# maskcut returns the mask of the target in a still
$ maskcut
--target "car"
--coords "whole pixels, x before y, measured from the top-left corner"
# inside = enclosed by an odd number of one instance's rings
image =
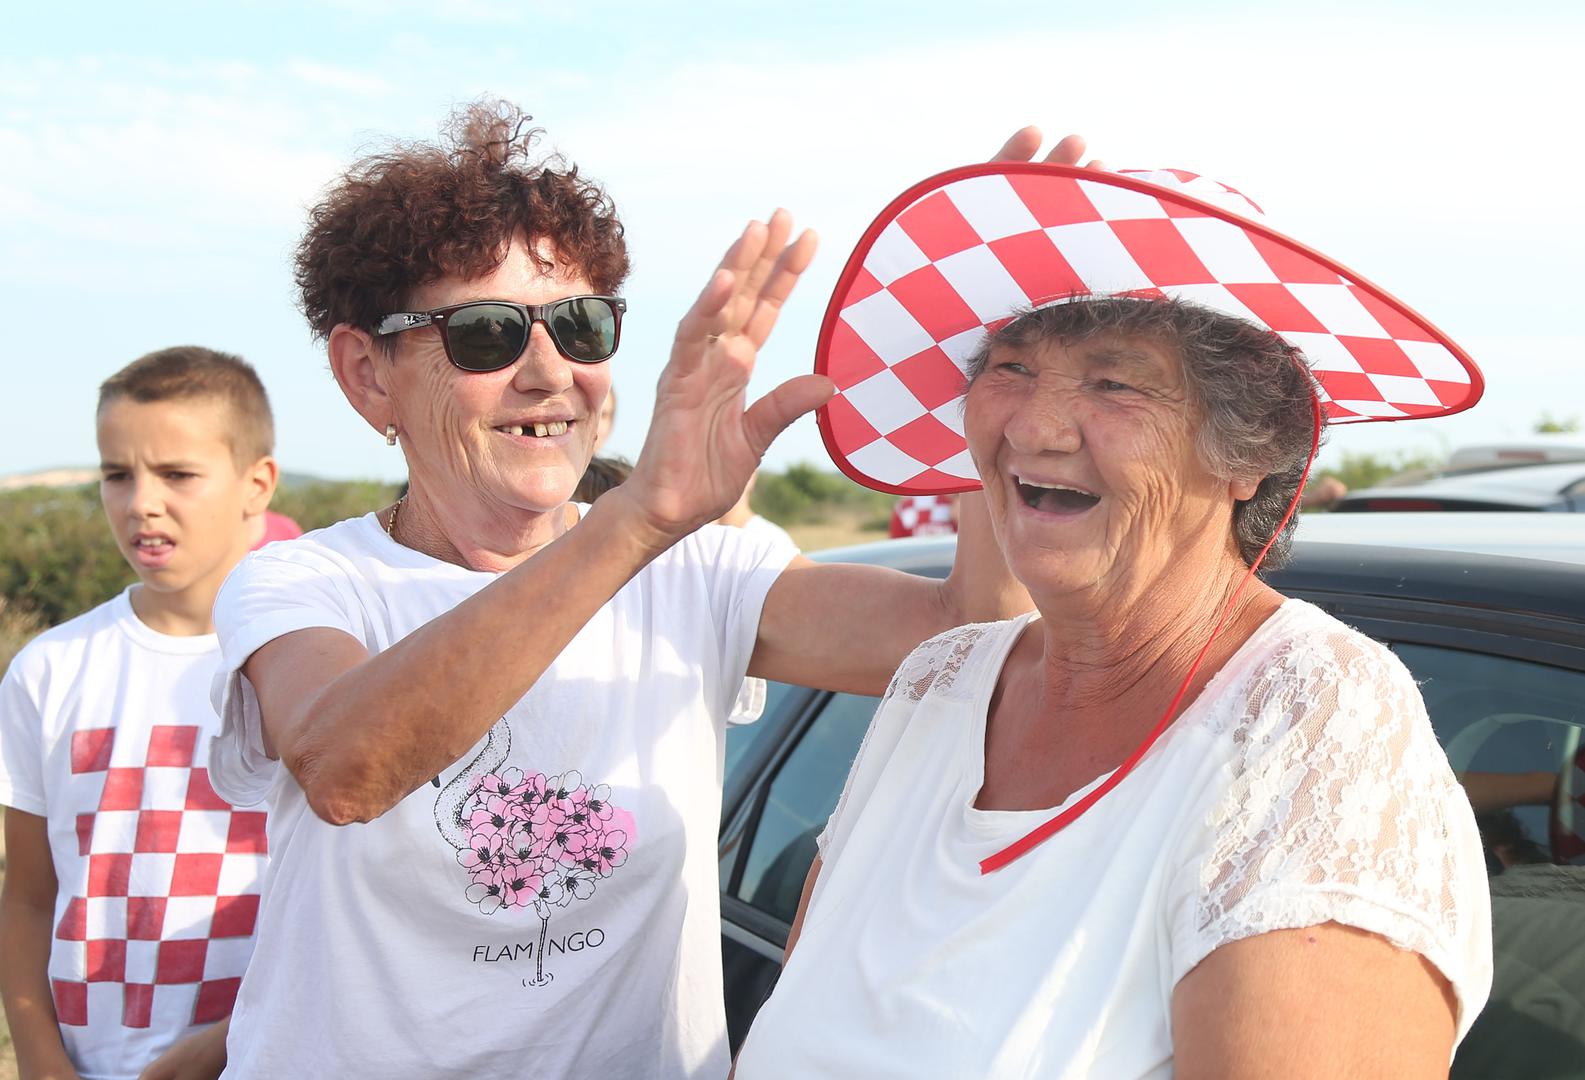
[[[1412,483],[1385,485],[1349,492],[1330,506],[1332,513],[1373,512],[1579,512],[1585,509],[1585,462],[1556,462],[1547,464],[1497,467],[1446,473]]]
[[[1466,446],[1455,449],[1448,457],[1442,470],[1451,472],[1553,462],[1574,462],[1585,461],[1585,439],[1573,431],[1532,435],[1518,439],[1501,442]]]
[[[1436,732],[1478,811],[1493,896],[1496,973],[1491,999],[1453,1062],[1453,1077],[1585,1076],[1585,636],[1585,520],[1568,515],[1411,513],[1355,516],[1308,515],[1301,521],[1291,563],[1266,577],[1281,593],[1307,600],[1391,647],[1418,679]],[[734,1053],[774,983],[818,835],[833,810],[878,699],[771,683],[762,719],[728,731],[719,857],[726,1008]],[[930,576],[945,576],[954,551],[951,537],[886,542],[814,554],[814,559],[874,563]],[[1526,788],[1523,798],[1503,792],[1516,784]]]

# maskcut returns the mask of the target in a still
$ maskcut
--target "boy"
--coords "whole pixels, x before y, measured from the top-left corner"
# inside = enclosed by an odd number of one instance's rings
[[[100,389],[97,420],[102,502],[117,545],[140,579],[120,596],[36,638],[14,660],[0,685],[0,803],[5,804],[6,878],[0,901],[0,987],[22,1077],[133,1078],[164,1054],[151,1075],[217,1075],[223,1065],[226,1023],[250,952],[266,850],[263,812],[234,809],[215,796],[207,777],[208,743],[218,724],[207,697],[219,651],[210,614],[220,583],[247,552],[277,483],[271,412],[254,370],[237,357],[197,347],[177,347],[146,355],[107,380]]]

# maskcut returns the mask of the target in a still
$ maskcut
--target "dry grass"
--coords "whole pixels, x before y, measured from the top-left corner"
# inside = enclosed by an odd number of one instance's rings
[[[883,522],[879,528],[866,528],[873,520],[872,514],[845,517],[832,517],[817,523],[795,524],[786,528],[801,550],[809,552],[886,539],[887,533]]]

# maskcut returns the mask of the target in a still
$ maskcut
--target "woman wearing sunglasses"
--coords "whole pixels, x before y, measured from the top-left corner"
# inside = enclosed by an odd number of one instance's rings
[[[531,164],[522,119],[513,109],[472,109],[447,147],[407,148],[354,165],[315,208],[295,264],[305,311],[353,408],[406,457],[411,490],[396,506],[269,548],[227,582],[215,613],[226,661],[215,694],[225,725],[213,755],[214,785],[234,800],[270,803],[272,874],[230,1036],[228,1076],[724,1076],[727,1070],[715,856],[725,721],[745,674],[877,695],[911,648],[942,629],[1027,606],[993,558],[940,584],[877,568],[816,566],[785,545],[711,523],[733,504],[774,435],[831,393],[823,376],[794,378],[745,410],[744,389],[755,357],[816,245],[781,212],[744,230],[679,326],[646,444],[630,480],[589,507],[568,502],[589,458],[618,355],[628,260],[621,225],[603,192],[563,163]]]

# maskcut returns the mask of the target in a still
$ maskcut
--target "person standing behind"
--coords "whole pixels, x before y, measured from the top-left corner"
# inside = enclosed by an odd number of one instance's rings
[[[952,535],[957,532],[957,496],[949,494],[906,496],[899,498],[893,507],[889,527],[889,538],[895,538]]]
[[[752,510],[751,500],[757,479],[756,472],[750,478],[737,502],[718,520],[719,524],[743,529],[752,535],[757,535],[769,540],[797,547],[791,536],[782,527]]]
[[[234,809],[216,795],[207,778],[208,747],[219,723],[207,699],[219,652],[210,613],[221,582],[247,553],[276,486],[272,418],[265,391],[252,368],[235,356],[188,345],[150,353],[111,377],[100,388],[97,422],[103,506],[118,548],[141,580],[113,599],[37,638],[18,654],[0,684],[0,790],[9,870],[0,900],[0,986],[22,1076],[114,1078],[216,1076],[224,1066],[225,1027],[250,953],[266,856],[265,813]]]

